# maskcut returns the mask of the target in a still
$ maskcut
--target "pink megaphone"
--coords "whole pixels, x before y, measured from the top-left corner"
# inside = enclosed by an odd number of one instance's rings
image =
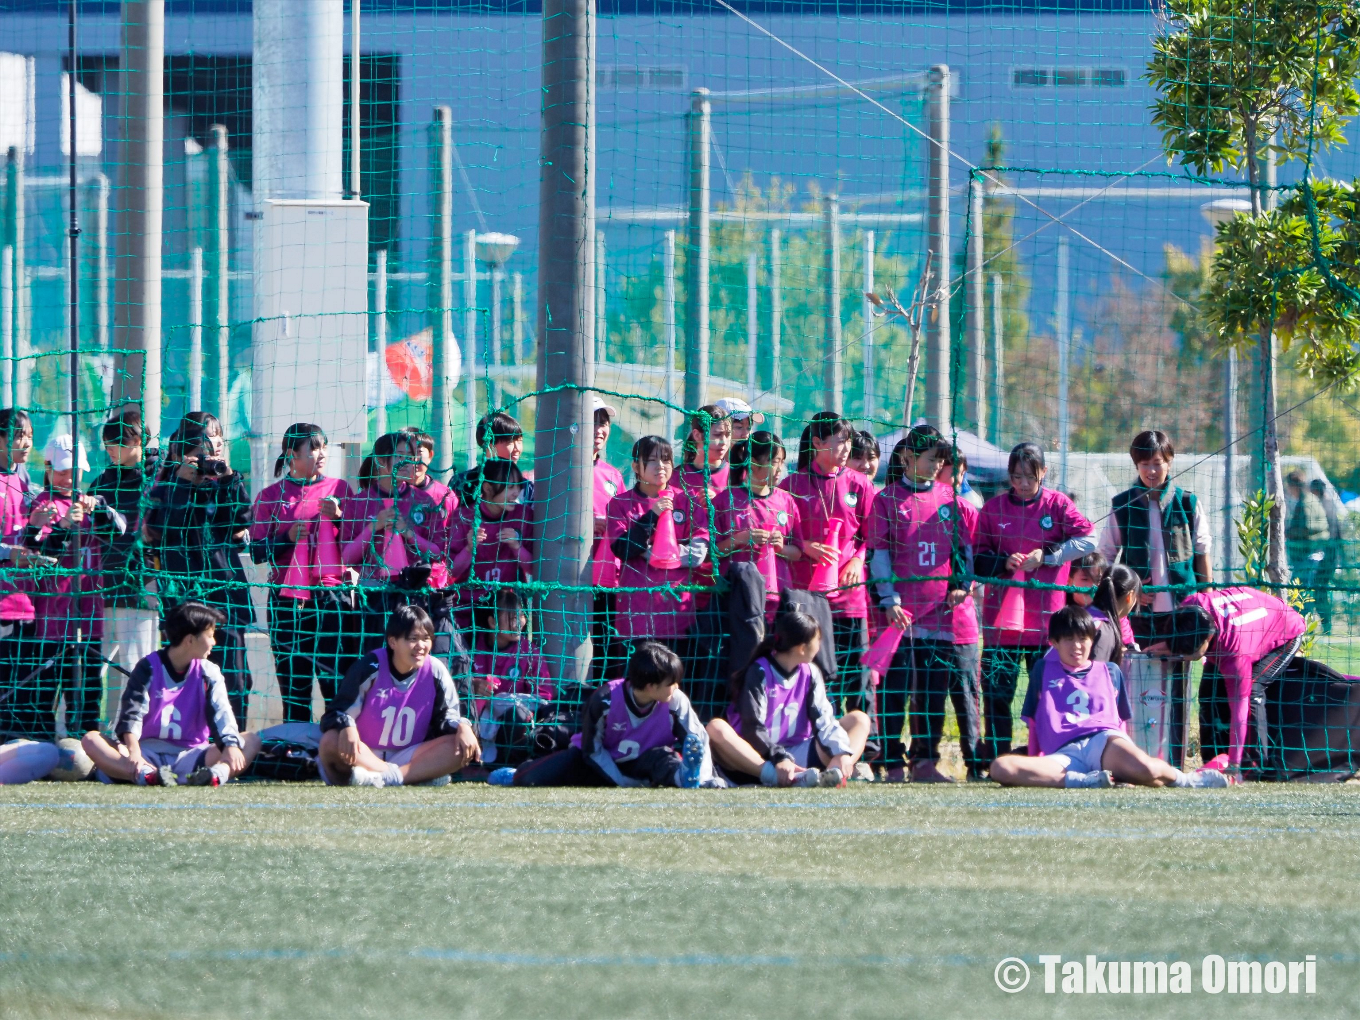
[[[809,583],[809,590],[815,592],[827,592],[838,588],[839,562],[839,540],[842,522],[839,518],[832,518],[825,523],[822,544],[833,547],[837,552],[829,561],[814,565]]]
[[[767,596],[777,596],[779,592],[779,585],[776,552],[776,547],[771,543],[766,543],[760,547],[757,557],[757,565],[765,581]]]
[[[330,587],[339,586],[343,580],[343,564],[335,521],[322,517],[318,525],[316,551],[316,571],[318,583]]]
[[[903,629],[895,625],[889,625],[875,640],[861,658],[862,669],[872,670],[882,676],[887,674],[896,651],[904,635]]]
[[[308,533],[304,533],[293,545],[282,579],[282,586],[279,592],[280,596],[304,601],[310,598],[308,588],[312,582],[309,559],[310,546]]]
[[[997,630],[1019,632],[1024,630],[1025,610],[1025,589],[1018,586],[1008,586],[1003,589],[1000,607],[993,625]],[[1022,571],[1016,571],[1013,579],[1017,582],[1024,582],[1028,576]]]
[[[659,514],[653,537],[652,548],[649,558],[649,565],[662,569],[675,569],[681,565],[673,511]]]

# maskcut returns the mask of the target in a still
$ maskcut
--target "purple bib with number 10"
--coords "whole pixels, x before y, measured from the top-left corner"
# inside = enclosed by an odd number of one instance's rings
[[[356,724],[360,739],[369,749],[385,751],[399,750],[420,742],[428,731],[435,700],[435,685],[433,681],[433,657],[427,656],[420,667],[404,686],[398,685],[391,671],[388,648],[381,648],[375,652],[379,667],[378,675],[367,693]]]

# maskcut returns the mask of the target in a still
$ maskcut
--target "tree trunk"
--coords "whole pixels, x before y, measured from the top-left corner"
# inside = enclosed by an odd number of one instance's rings
[[[1284,533],[1284,493],[1278,441],[1276,414],[1276,383],[1275,340],[1271,323],[1264,323],[1259,340],[1264,422],[1264,454],[1267,494],[1275,500],[1268,519],[1268,548],[1266,566],[1267,579],[1280,585],[1288,581],[1289,573],[1285,554]]]
[[[1246,163],[1248,172],[1250,197],[1253,218],[1261,216],[1263,210],[1259,187],[1259,168],[1257,162],[1257,143],[1255,122],[1244,117],[1244,128],[1243,132],[1246,151]]]

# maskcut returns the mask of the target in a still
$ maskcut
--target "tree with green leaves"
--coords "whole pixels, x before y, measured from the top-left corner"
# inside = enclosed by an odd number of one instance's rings
[[[1147,77],[1161,95],[1151,108],[1166,153],[1202,175],[1231,168],[1248,176],[1252,213],[1220,226],[1206,310],[1221,345],[1259,345],[1262,380],[1267,493],[1275,498],[1270,512],[1267,575],[1278,584],[1287,580],[1284,546],[1283,496],[1276,417],[1276,338],[1305,340],[1309,347],[1299,364],[1312,374],[1348,384],[1360,369],[1346,350],[1357,309],[1354,291],[1328,266],[1327,246],[1339,241],[1308,210],[1317,192],[1305,171],[1303,209],[1264,211],[1260,165],[1268,153],[1279,161],[1310,160],[1313,153],[1345,142],[1341,127],[1360,110],[1355,81],[1360,72],[1360,6],[1349,0],[1166,0],[1166,30],[1156,39]]]

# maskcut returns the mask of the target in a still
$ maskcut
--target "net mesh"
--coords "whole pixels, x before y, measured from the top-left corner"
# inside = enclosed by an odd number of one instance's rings
[[[7,419],[0,707],[2,733],[42,739],[114,725],[124,673],[159,644],[156,620],[180,601],[201,600],[225,613],[216,648],[242,728],[315,720],[353,662],[380,644],[393,607],[412,601],[436,618],[436,645],[503,764],[560,743],[594,685],[621,675],[637,639],[659,636],[682,655],[687,693],[704,719],[723,713],[749,630],[735,627],[742,560],[759,563],[725,489],[734,419],[696,405],[745,400],[783,442],[795,506],[819,496],[798,462],[827,444],[802,437],[820,411],[834,410],[882,451],[846,524],[861,529],[908,427],[929,421],[967,469],[939,476],[964,500],[1005,498],[1010,447],[1030,441],[1046,452],[1047,486],[1068,496],[1094,538],[1109,530],[1114,499],[1137,481],[1127,445],[1141,429],[1163,429],[1175,444],[1171,482],[1197,497],[1202,526],[1177,553],[1190,578],[1150,577],[1135,629],[1211,578],[1279,594],[1306,616],[1302,656],[1349,675],[1359,591],[1355,530],[1360,231],[1349,120],[1356,114],[1357,16],[1348,4],[1281,0],[1249,15],[1228,2],[859,4],[604,4],[593,51],[592,395],[610,408],[594,496],[596,562],[588,614],[595,656],[584,678],[546,645],[537,541],[549,524],[532,485],[545,436],[560,450],[585,438],[536,420],[538,401],[560,381],[540,376],[539,242],[544,18],[536,5],[390,0],[363,4],[358,90],[351,88],[349,8],[288,18],[241,0],[168,0],[162,73],[137,75],[146,36],[115,3],[82,3],[75,65],[66,53],[65,4],[13,4],[0,21],[0,149],[5,149],[1,403],[27,413]],[[944,635],[922,627],[882,676],[859,658],[887,626],[864,532],[847,537],[829,585],[837,710],[873,712],[882,764],[964,750],[951,764],[974,772],[1025,732],[1017,717],[1041,626],[1000,639],[990,605],[1012,587],[1071,593],[1067,569],[1040,578],[978,567],[984,547],[953,528],[940,555],[980,620]],[[1352,762],[1350,693],[1340,678],[1295,667],[1274,683],[1270,739],[1296,772]],[[1138,658],[1129,675],[1169,698],[1153,750],[1192,763],[1224,750],[1228,696],[1213,667]],[[654,435],[673,446],[681,568],[649,570],[625,506],[639,479],[634,444]],[[68,510],[72,422],[85,455],[77,486],[98,500],[78,522]],[[275,469],[286,425],[315,421],[329,437],[323,468],[305,431]],[[165,95],[153,138],[136,117],[153,76]],[[807,586],[809,522],[779,585]],[[105,426],[134,407],[149,428],[139,457],[133,432]],[[68,158],[75,161],[79,237],[70,256]],[[299,32],[330,41],[319,59],[298,48]],[[926,588],[895,556],[890,581]],[[356,96],[360,147],[356,179],[350,149]],[[154,146],[163,160],[159,187],[143,158]],[[144,199],[153,190],[162,207],[158,231]]]

